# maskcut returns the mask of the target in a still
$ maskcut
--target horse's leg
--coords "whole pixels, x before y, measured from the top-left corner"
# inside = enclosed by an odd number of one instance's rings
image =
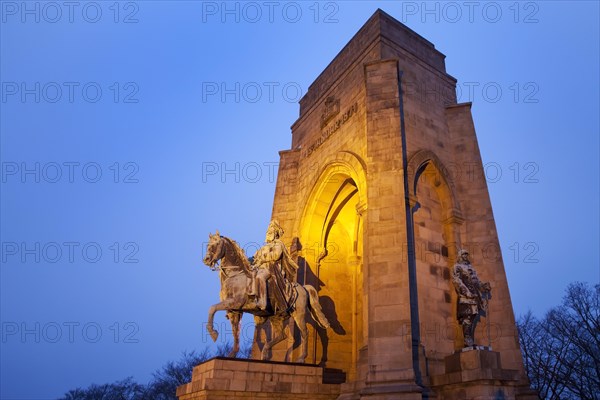
[[[291,357],[294,347],[294,336],[295,336],[292,329],[289,324],[286,326],[290,327],[290,329],[288,339],[288,347],[285,355],[284,362],[290,362]]]
[[[306,359],[308,352],[308,331],[306,321],[306,313],[308,308],[309,298],[307,291],[300,289],[298,291],[298,295],[294,312],[293,311],[292,316],[300,332],[301,340],[301,353],[299,357],[294,362],[300,363],[304,363]]]
[[[236,312],[228,312],[228,317],[231,323],[234,341],[233,346],[231,351],[227,356],[231,358],[235,358],[239,350],[239,342],[240,326],[239,326],[242,313]]]
[[[313,286],[309,285],[304,285],[304,288],[307,294],[306,305],[306,310],[310,311],[315,322],[323,328],[326,329],[330,328],[330,324],[323,312],[319,302],[318,294],[316,290]]]
[[[292,354],[295,347],[295,343],[296,337],[294,327],[294,319],[290,318],[288,323],[285,324],[284,329],[288,328],[288,331],[287,336],[288,334],[287,350],[285,356],[284,362],[291,362],[292,360]]]
[[[253,339],[252,344],[253,342],[253,348],[254,350],[254,344],[260,353],[264,347],[264,343],[262,342],[261,331],[265,333],[265,338],[268,333],[264,325],[267,321],[267,317],[258,316],[254,316],[255,326]],[[255,354],[253,350],[252,354],[254,359]],[[260,358],[260,355],[256,355],[257,359]]]
[[[273,346],[274,346],[286,338],[287,336],[284,330],[284,322],[283,318],[279,317],[271,317],[270,319],[272,332],[275,336],[268,342],[267,342],[263,348],[262,355],[262,360],[270,360],[271,356],[270,352]]]
[[[218,331],[215,330],[213,326],[214,316],[217,311],[221,311],[225,310],[229,308],[229,302],[225,301],[213,305],[209,308],[208,317],[207,329],[210,335],[214,342],[216,342],[218,335]]]

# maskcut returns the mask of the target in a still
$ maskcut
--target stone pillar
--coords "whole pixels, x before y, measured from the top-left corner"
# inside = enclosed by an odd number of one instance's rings
[[[367,131],[367,157],[369,176],[367,217],[365,227],[365,247],[366,283],[369,300],[368,309],[369,318],[368,371],[366,386],[360,393],[369,398],[421,399],[421,388],[416,385],[411,350],[407,337],[410,333],[410,313],[408,275],[408,267],[398,251],[406,242],[406,221],[405,198],[401,156],[400,118],[398,88],[398,68],[396,60],[383,60],[365,64]]]

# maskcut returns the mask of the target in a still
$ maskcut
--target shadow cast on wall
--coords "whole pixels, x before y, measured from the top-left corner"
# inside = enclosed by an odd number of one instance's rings
[[[334,300],[328,296],[319,296],[319,301],[322,309],[330,324],[332,330],[338,335],[344,336],[348,334],[339,320]],[[299,267],[297,278],[298,283],[303,285],[308,284],[314,286],[318,293],[325,285],[314,272],[309,262],[303,257],[297,257],[297,263]],[[307,322],[314,330],[322,347],[322,354],[321,359],[318,364],[325,367],[328,359],[328,350],[329,338],[327,330],[320,327],[314,320],[311,315],[307,317]],[[302,248],[301,244],[296,237],[291,247],[294,253]],[[293,348],[300,346],[300,336],[297,331],[295,334]]]

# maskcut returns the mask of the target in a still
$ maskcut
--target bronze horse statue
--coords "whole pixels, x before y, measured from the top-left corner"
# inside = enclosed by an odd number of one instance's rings
[[[269,360],[271,356],[271,348],[288,337],[285,331],[285,321],[292,317],[300,331],[301,341],[301,354],[294,362],[304,363],[308,352],[308,333],[306,319],[307,312],[310,312],[314,320],[323,328],[327,329],[330,325],[321,308],[316,289],[310,285],[301,285],[291,282],[292,288],[286,300],[290,306],[287,310],[280,310],[276,312],[266,312],[257,307],[255,299],[249,295],[249,288],[252,281],[252,265],[236,242],[224,236],[217,231],[214,235],[210,234],[206,252],[203,262],[213,270],[219,270],[221,283],[220,302],[211,306],[209,310],[207,329],[213,341],[217,340],[218,334],[213,325],[214,313],[223,310],[227,312],[227,317],[231,322],[234,341],[229,357],[235,357],[239,350],[239,325],[241,317],[244,312],[254,314],[256,323],[261,324],[269,320],[271,326],[272,338],[264,345],[261,355],[261,360]],[[289,348],[286,353],[285,359],[286,363],[293,348]]]

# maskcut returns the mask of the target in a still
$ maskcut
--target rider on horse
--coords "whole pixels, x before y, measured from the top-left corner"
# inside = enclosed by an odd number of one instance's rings
[[[330,328],[330,324],[321,307],[317,291],[312,285],[300,285],[294,282],[298,266],[291,258],[284,244],[280,241],[283,231],[276,220],[271,222],[267,233],[267,243],[255,255],[255,266],[251,265],[243,251],[236,242],[217,233],[213,235],[209,234],[209,240],[203,262],[213,270],[218,269],[221,281],[220,302],[211,306],[208,315],[207,331],[215,342],[219,334],[214,328],[214,316],[217,311],[226,311],[232,327],[234,342],[229,357],[235,357],[239,349],[240,320],[243,313],[253,314],[257,323],[270,322],[272,338],[263,345],[260,358],[267,361],[272,357],[271,348],[287,338],[285,323],[289,318],[293,319],[300,333],[300,353],[295,362],[305,363],[308,352],[308,332],[306,319],[309,314],[317,324],[324,329]],[[285,359],[288,360],[294,346],[288,348]],[[249,296],[249,286],[255,295]],[[216,268],[218,261],[221,265]],[[259,310],[257,303],[261,306]]]
[[[290,297],[292,282],[295,282],[298,266],[290,256],[285,245],[280,239],[284,232],[277,220],[272,220],[268,228],[266,235],[266,244],[257,251],[254,256],[253,269],[255,272],[250,295],[256,296],[258,308],[264,311],[267,307],[267,283],[270,282],[269,287],[274,293],[269,293],[272,304],[273,310],[276,313],[288,311],[294,305],[287,302]]]

